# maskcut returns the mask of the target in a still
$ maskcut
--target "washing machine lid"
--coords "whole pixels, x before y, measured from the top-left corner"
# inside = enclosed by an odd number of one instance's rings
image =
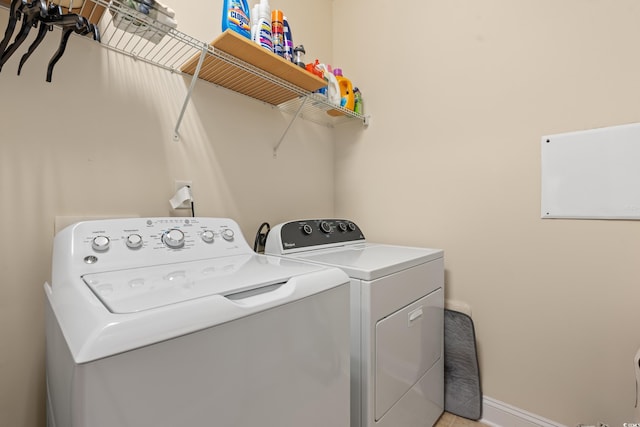
[[[244,292],[287,282],[291,277],[316,271],[320,267],[290,261],[280,262],[270,258],[247,254],[187,262],[88,274],[81,277],[85,283],[110,312],[120,314],[133,313],[154,309],[214,295],[228,297]]]
[[[73,280],[44,284],[48,310],[54,316],[64,336],[75,363],[82,364],[146,346],[219,325],[307,298],[339,286],[348,286],[349,278],[343,270],[276,257],[252,254],[216,258],[107,272],[86,274]]]
[[[339,268],[346,272],[349,277],[364,280],[373,280],[443,257],[443,251],[439,249],[422,248],[370,243],[345,245],[341,247],[300,252],[290,255],[297,259]]]

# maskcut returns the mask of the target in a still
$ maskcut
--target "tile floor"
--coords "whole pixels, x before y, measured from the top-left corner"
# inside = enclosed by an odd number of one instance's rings
[[[434,427],[481,427],[486,426],[485,424],[475,421],[470,420],[445,412],[438,421]]]

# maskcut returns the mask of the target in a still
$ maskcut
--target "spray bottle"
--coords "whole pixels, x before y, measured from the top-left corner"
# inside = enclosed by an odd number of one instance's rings
[[[289,25],[288,20],[285,15],[283,19],[284,31],[284,58],[288,60],[293,62],[293,57],[294,47],[291,29]]]
[[[285,47],[284,38],[284,16],[282,11],[277,9],[272,11],[271,16],[272,34],[273,48],[273,52],[279,56],[284,57],[284,51]]]

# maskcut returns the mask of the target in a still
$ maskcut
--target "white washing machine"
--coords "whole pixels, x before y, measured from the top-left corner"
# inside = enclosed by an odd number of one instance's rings
[[[233,220],[210,218],[138,218],[81,222],[63,230],[54,238],[52,282],[45,285],[47,354],[46,363],[48,425],[52,427],[252,427],[349,426],[349,278],[342,270],[255,254],[244,239],[237,224]]]
[[[443,412],[444,402],[443,321],[444,305],[444,267],[442,250],[367,243],[361,229],[351,221],[335,219],[314,219],[287,222],[274,227],[267,236],[265,253],[326,266],[339,267],[351,277],[351,427],[432,427]]]

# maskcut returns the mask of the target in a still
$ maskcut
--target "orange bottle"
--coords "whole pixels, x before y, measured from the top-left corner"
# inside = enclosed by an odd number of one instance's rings
[[[341,68],[336,68],[332,71],[338,81],[338,84],[340,88],[341,96],[341,106],[349,110],[353,111],[355,103],[355,97],[353,87],[351,81],[343,76]]]
[[[272,40],[273,52],[278,55],[284,57],[285,46],[284,33],[284,16],[282,11],[276,9],[271,12]]]
[[[306,70],[322,79],[325,77],[323,77],[323,73],[317,66],[319,65],[319,61],[317,58],[314,63],[312,63],[306,64]]]

